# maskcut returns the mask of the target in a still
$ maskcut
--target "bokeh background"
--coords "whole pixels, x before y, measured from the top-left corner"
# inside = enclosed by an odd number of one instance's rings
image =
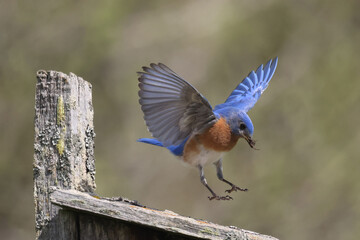
[[[225,225],[232,225],[285,239],[360,239],[360,233],[360,30],[360,0],[337,1],[319,0],[290,1],[270,0],[262,1],[216,0],[184,1],[127,1],[121,0],[63,1],[0,1],[0,233],[1,239],[34,239],[34,222],[32,184],[34,93],[36,81],[35,72],[40,69],[73,72],[92,83],[95,113],[97,185],[97,192],[104,196],[125,196],[157,209],[169,209],[180,214],[208,220]],[[248,73],[275,56],[279,57],[278,68],[268,89],[249,113],[255,126],[254,138],[260,151],[253,151],[243,140],[224,158],[224,173],[228,179],[239,185],[251,189],[246,193],[233,193],[234,200],[226,202],[207,201],[209,194],[199,181],[198,171],[183,164],[164,149],[135,142],[138,137],[149,137],[138,102],[136,71],[152,62],[163,62],[196,87],[214,105],[222,102],[235,87]],[[210,165],[206,170],[207,180],[216,192],[221,193],[228,187],[216,179],[215,168]]]

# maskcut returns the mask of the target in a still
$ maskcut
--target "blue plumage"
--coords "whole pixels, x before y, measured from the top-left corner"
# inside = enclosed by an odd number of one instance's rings
[[[170,152],[176,156],[182,156],[183,154],[184,147],[187,140],[186,138],[181,144],[177,145],[173,145],[166,147]],[[136,141],[150,144],[155,145],[160,147],[164,147],[164,145],[159,141],[155,139],[147,138],[141,138]]]
[[[215,110],[214,111],[215,115],[220,117],[224,117],[227,121],[231,128],[232,132],[234,132],[238,129],[240,122],[244,122],[247,127],[248,130],[250,135],[253,135],[254,127],[250,118],[245,112],[238,108],[234,107],[222,107],[224,108],[219,108]]]
[[[175,156],[182,156],[185,143],[193,132],[189,129],[189,123],[183,124],[190,119],[184,116],[191,115],[191,113],[188,106],[200,102],[192,115],[197,115],[196,119],[202,121],[204,126],[210,127],[219,117],[225,117],[233,130],[237,129],[238,119],[245,123],[251,135],[253,134],[254,128],[250,118],[246,113],[252,108],[265,90],[274,73],[277,66],[278,59],[277,57],[273,60],[269,60],[264,66],[260,65],[255,72],[251,71],[233,91],[224,103],[215,106],[213,112],[210,104],[205,97],[201,94],[192,86],[170,69],[163,64],[151,64],[151,68],[143,67],[145,72],[140,72],[139,85],[140,89],[139,93],[140,99],[140,103],[145,114],[145,119],[150,131],[154,133],[156,137],[163,140],[144,138],[139,139],[138,141],[162,147],[167,147]],[[182,128],[187,130],[185,133],[180,132]],[[201,100],[196,100],[191,96],[195,96]]]
[[[250,118],[247,113],[255,104],[267,87],[277,67],[278,57],[273,60],[269,60],[264,67],[260,65],[256,71],[251,71],[233,91],[224,103],[218,105],[213,109],[208,101],[191,85],[164,64],[150,64],[150,67],[143,67],[144,72],[139,72],[139,102],[143,111],[146,124],[155,139],[145,138],[138,139],[138,141],[166,148],[172,153],[188,163],[199,168],[201,181],[213,195],[208,199],[227,200],[233,199],[229,196],[217,196],[208,185],[204,175],[203,168],[206,163],[211,162],[215,164],[218,178],[232,187],[227,192],[248,190],[240,188],[223,178],[222,167],[222,154],[232,149],[240,138],[244,138],[253,149],[256,143],[252,138],[254,127]]]
[[[269,82],[273,75],[277,66],[278,59],[277,57],[273,60],[269,60],[265,66],[260,65],[256,71],[257,72],[252,71],[235,89],[226,100],[225,103],[215,106],[214,111],[222,108],[231,107],[235,107],[240,109],[246,112],[250,110],[255,104],[267,87]]]

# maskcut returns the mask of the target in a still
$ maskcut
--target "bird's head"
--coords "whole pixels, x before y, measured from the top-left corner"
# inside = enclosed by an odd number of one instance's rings
[[[239,112],[229,118],[229,123],[231,130],[233,134],[245,139],[247,141],[251,148],[254,148],[255,144],[255,142],[252,138],[253,133],[254,131],[254,127],[250,118],[245,112]]]

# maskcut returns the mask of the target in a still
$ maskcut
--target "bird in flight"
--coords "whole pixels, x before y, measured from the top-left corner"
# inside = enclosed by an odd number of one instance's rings
[[[229,194],[234,191],[247,191],[247,188],[240,188],[223,177],[222,158],[224,153],[232,149],[240,138],[245,139],[251,148],[255,148],[255,142],[252,138],[254,127],[250,118],[247,113],[255,104],[269,84],[277,66],[278,57],[258,67],[256,71],[251,71],[247,77],[235,88],[225,102],[212,108],[208,100],[191,85],[168,67],[162,63],[156,64],[152,63],[149,67],[143,67],[143,72],[139,72],[139,100],[146,124],[149,130],[154,138],[140,138],[138,141],[166,148],[183,161],[199,169],[201,182],[210,192],[209,200],[229,200],[233,198],[228,195],[222,196],[218,195],[210,188],[204,175],[203,169],[206,164],[213,163],[216,167],[218,179],[226,183],[232,187],[225,192]]]

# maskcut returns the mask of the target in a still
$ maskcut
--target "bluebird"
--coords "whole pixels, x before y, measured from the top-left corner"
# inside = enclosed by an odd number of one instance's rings
[[[278,57],[267,62],[265,66],[260,65],[255,72],[251,71],[247,77],[235,88],[225,102],[218,105],[213,109],[207,99],[190,84],[164,64],[160,63],[156,64],[152,63],[149,67],[143,67],[143,72],[139,72],[139,100],[146,124],[149,130],[154,138],[141,138],[137,141],[167,148],[173,154],[177,156],[183,161],[199,169],[201,182],[210,192],[209,200],[229,200],[233,198],[228,195],[219,196],[210,188],[204,174],[204,166],[210,163],[215,164],[218,179],[232,187],[224,192],[229,193],[236,191],[247,191],[247,188],[240,188],[223,177],[222,159],[224,153],[232,149],[240,138],[245,139],[251,148],[255,148],[255,142],[252,138],[254,127],[250,118],[247,113],[255,104],[269,84],[277,66]]]

